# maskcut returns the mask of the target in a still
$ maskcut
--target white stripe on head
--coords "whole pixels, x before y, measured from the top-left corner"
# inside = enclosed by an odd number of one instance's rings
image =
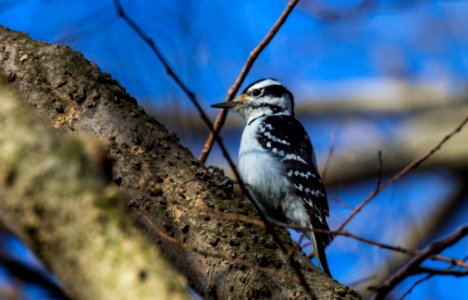
[[[268,78],[269,79],[264,79],[257,82],[248,87],[248,90],[261,89],[268,86],[277,85],[282,85],[280,82],[274,79]]]

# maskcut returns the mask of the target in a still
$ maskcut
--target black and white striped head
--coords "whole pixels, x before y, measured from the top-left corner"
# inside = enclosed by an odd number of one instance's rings
[[[212,107],[223,108],[231,108],[235,111],[240,113],[246,118],[248,122],[253,119],[261,116],[278,115],[285,115],[294,116],[294,101],[292,93],[278,81],[276,79],[266,78],[254,82],[245,88],[243,92],[231,102],[225,102],[212,105]]]

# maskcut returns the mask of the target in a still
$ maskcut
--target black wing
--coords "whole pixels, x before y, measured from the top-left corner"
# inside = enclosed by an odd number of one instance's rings
[[[316,228],[328,229],[327,223],[325,218],[329,216],[329,210],[326,193],[325,189],[318,172],[315,160],[315,156],[310,139],[302,125],[293,116],[268,116],[260,124],[257,134],[257,138],[261,146],[282,161],[285,167],[284,170],[285,174],[289,179],[294,193],[303,199],[307,208],[312,217],[312,225]]]

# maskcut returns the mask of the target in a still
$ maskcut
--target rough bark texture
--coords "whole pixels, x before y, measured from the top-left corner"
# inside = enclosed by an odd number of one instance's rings
[[[128,206],[133,215],[159,245],[164,254],[185,274],[191,286],[205,298],[222,299],[276,299],[307,298],[303,288],[294,281],[266,273],[245,265],[260,266],[264,268],[277,268],[291,274],[290,266],[284,260],[278,248],[261,228],[240,222],[228,221],[199,212],[214,209],[256,217],[255,210],[243,201],[234,197],[230,188],[223,185],[224,178],[208,171],[198,163],[187,149],[179,145],[177,137],[168,133],[164,127],[145,113],[117,82],[99,71],[95,64],[88,62],[78,53],[66,47],[32,41],[25,35],[0,28],[0,74],[8,79],[21,96],[34,106],[40,114],[57,128],[92,134],[108,145],[110,157],[114,160],[113,181],[131,196]],[[298,255],[297,259],[316,297],[320,299],[359,298],[356,292],[330,279],[322,272],[311,266],[303,255]],[[277,230],[287,248],[294,247],[285,230]],[[166,234],[176,240],[176,244],[158,234],[155,228],[159,228]],[[186,250],[195,247],[199,252]],[[239,259],[244,265],[232,262]]]
[[[0,215],[12,230],[42,257],[52,271],[59,276],[68,295],[73,299],[154,299],[155,294],[164,299],[189,299],[182,276],[178,275],[166,261],[157,247],[152,246],[150,241],[141,234],[124,212],[124,199],[115,186],[107,186],[99,161],[104,148],[95,140],[86,144],[83,139],[70,134],[60,135],[49,127],[23,102],[0,88]]]

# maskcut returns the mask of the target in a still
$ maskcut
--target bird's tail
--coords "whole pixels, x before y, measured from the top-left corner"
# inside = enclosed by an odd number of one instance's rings
[[[317,258],[318,263],[327,275],[332,278],[332,276],[328,264],[325,251],[325,247],[331,242],[331,237],[329,233],[323,232],[319,232],[309,231],[308,235],[311,241],[315,257]],[[312,228],[317,228],[325,230],[330,230],[326,224],[312,224]]]

